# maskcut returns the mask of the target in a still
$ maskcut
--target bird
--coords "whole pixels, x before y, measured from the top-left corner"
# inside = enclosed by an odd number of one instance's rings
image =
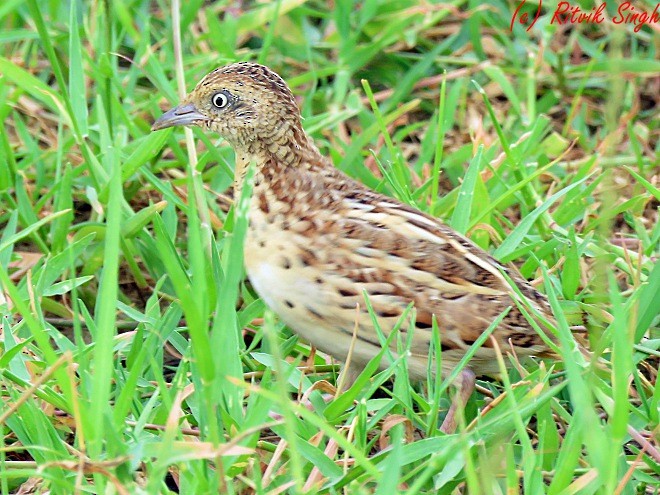
[[[300,110],[292,91],[277,73],[263,65],[246,61],[220,67],[207,74],[178,106],[171,108],[153,123],[154,131],[176,126],[197,126],[220,135],[235,151],[234,197],[238,199],[250,162],[255,166],[253,189],[248,212],[248,227],[244,247],[244,264],[250,284],[271,310],[294,332],[321,351],[346,364],[342,372],[350,385],[382,348],[379,332],[387,338],[412,303],[416,320],[400,325],[399,332],[412,335],[406,362],[411,381],[424,381],[428,376],[430,353],[435,331],[439,333],[442,377],[449,376],[474,342],[483,334],[500,314],[509,310],[487,340],[478,348],[453,385],[459,389],[440,429],[450,434],[456,427],[456,410],[467,402],[475,386],[475,376],[499,374],[496,347],[514,352],[518,356],[551,356],[552,332],[536,330],[513,301],[522,295],[551,328],[553,319],[547,299],[512,266],[507,266],[438,219],[398,200],[372,190],[334,167],[303,129]],[[384,370],[397,355],[396,339],[392,339],[391,354],[383,353],[379,367]]]

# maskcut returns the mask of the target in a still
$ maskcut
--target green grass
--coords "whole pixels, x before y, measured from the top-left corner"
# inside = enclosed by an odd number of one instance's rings
[[[658,40],[656,31],[610,24],[552,26],[547,12],[529,33],[519,24],[509,33],[514,3],[455,1],[439,5],[400,0],[335,1],[333,11],[322,1],[285,0],[261,5],[190,0],[173,15],[169,2],[136,0],[105,2],[6,0],[0,5],[0,388],[0,495],[36,483],[41,493],[138,493],[557,494],[660,494],[660,326],[659,117],[657,106]],[[176,76],[189,90],[208,70],[236,60],[260,61],[278,71],[301,99],[304,125],[337,167],[371,187],[435,214],[507,263],[513,262],[551,298],[562,359],[519,363],[502,348],[500,380],[481,378],[453,436],[436,431],[452,395],[446,379],[411,386],[402,359],[372,377],[375,366],[327,404],[321,395],[335,383],[337,367],[299,340],[266,308],[243,278],[241,245],[246,226],[244,205],[228,211],[223,193],[232,182],[233,152],[216,137],[196,130],[186,140],[181,130],[150,133],[150,123],[184,91]],[[578,340],[593,352],[591,360],[576,350]],[[180,50],[171,42],[176,28],[183,34]]]

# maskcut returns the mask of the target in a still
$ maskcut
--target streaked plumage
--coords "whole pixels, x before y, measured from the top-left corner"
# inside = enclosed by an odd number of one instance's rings
[[[519,356],[544,354],[548,348],[511,301],[512,290],[499,270],[507,272],[521,291],[541,313],[551,318],[548,302],[513,269],[503,267],[487,253],[434,217],[369,189],[334,168],[301,128],[299,108],[284,81],[267,67],[251,63],[239,63],[217,69],[205,77],[177,108],[170,110],[154,124],[154,130],[175,125],[198,125],[219,133],[236,149],[236,191],[251,159],[257,166],[245,251],[246,273],[257,292],[291,329],[323,351],[343,361],[349,352],[356,318],[356,304],[360,306],[359,328],[351,362],[357,371],[380,350],[377,334],[365,307],[363,291],[367,291],[382,330],[387,334],[410,302],[414,302],[417,318],[409,367],[412,379],[425,379],[434,314],[439,324],[443,356],[443,374],[448,373],[495,317],[508,306],[514,306],[493,334],[503,351],[513,347]],[[469,364],[478,375],[498,372],[492,342],[487,341]]]

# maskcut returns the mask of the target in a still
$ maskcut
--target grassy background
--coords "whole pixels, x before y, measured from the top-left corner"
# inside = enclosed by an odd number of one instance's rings
[[[0,5],[0,389],[0,493],[187,493],[512,494],[660,494],[659,364],[660,271],[658,257],[660,45],[657,28],[612,25],[552,25],[546,10],[533,28],[511,23],[514,2],[456,0],[441,4],[377,0],[333,2],[286,0],[271,3],[186,1],[173,13],[167,1],[4,0]],[[232,181],[233,152],[216,137],[194,130],[195,144],[187,148],[181,130],[150,133],[150,123],[192,86],[211,69],[240,59],[264,62],[285,77],[302,103],[305,127],[336,166],[368,185],[438,216],[504,261],[512,261],[551,298],[558,322],[562,360],[521,364],[504,350],[500,363],[513,365],[499,380],[484,378],[467,406],[456,435],[443,435],[433,426],[448,406],[447,380],[410,386],[402,362],[324,403],[321,393],[334,391],[337,366],[292,336],[243,281],[241,243],[246,224],[243,208],[227,212],[230,201],[223,193]],[[591,361],[576,350],[576,341],[593,350]],[[177,29],[183,34],[180,48],[171,41]],[[653,5],[638,0],[636,8],[652,10]]]

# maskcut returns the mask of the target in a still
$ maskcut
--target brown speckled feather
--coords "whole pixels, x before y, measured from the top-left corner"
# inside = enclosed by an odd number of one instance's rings
[[[493,334],[503,351],[513,347],[518,355],[540,355],[548,348],[513,303],[512,290],[500,271],[506,272],[523,294],[548,320],[552,318],[545,297],[528,284],[515,269],[503,267],[486,252],[435,218],[391,198],[368,189],[334,168],[319,152],[302,128],[296,101],[281,77],[259,64],[239,63],[215,70],[203,79],[183,102],[177,115],[185,115],[185,122],[170,123],[164,115],[155,125],[155,129],[181,123],[202,125],[221,134],[235,148],[237,157],[235,194],[239,189],[247,165],[252,159],[257,165],[245,250],[246,272],[256,291],[290,328],[320,349],[343,361],[352,349],[352,362],[358,370],[381,350],[377,334],[362,295],[366,291],[381,328],[386,336],[412,301],[417,315],[415,329],[404,326],[401,331],[413,333],[409,370],[413,380],[426,377],[433,316],[437,319],[443,350],[443,372],[448,374],[469,347],[507,306],[513,307]],[[478,374],[498,372],[492,342],[486,341],[469,365]],[[357,317],[357,341],[351,341]]]

